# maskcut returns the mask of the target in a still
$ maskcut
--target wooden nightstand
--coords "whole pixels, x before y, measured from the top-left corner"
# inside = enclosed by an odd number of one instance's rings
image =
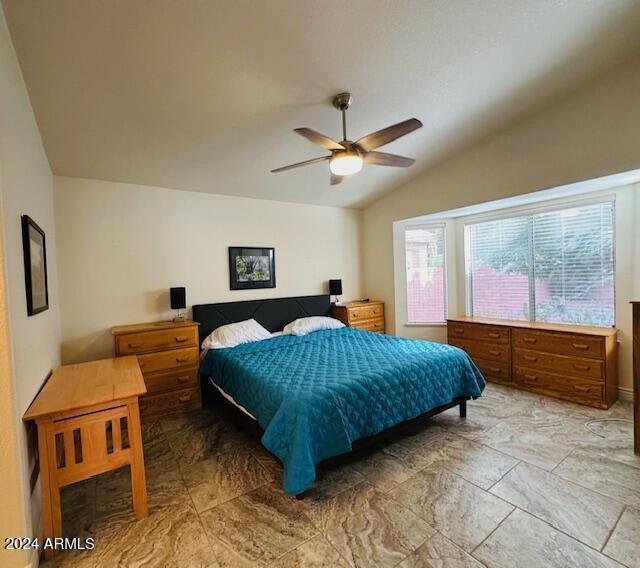
[[[371,331],[381,333],[385,333],[384,305],[381,301],[356,301],[332,306],[332,313],[333,317],[340,320],[347,326],[367,331]]]
[[[199,377],[198,323],[188,320],[180,322],[164,322],[119,326],[112,329],[115,341],[115,351],[117,356],[136,355],[143,374],[148,394],[140,398],[140,412],[143,420],[152,420],[167,415],[202,408]]]

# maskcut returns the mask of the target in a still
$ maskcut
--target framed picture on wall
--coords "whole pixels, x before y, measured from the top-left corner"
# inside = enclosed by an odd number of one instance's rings
[[[229,263],[230,285],[231,290],[270,288],[276,288],[275,267],[275,257],[274,248],[242,247],[229,247]]]
[[[27,308],[28,317],[47,310],[49,306],[46,257],[46,243],[44,231],[26,214],[21,217],[22,223],[22,232]]]

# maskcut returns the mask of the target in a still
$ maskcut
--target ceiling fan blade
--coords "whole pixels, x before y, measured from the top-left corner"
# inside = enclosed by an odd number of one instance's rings
[[[293,130],[313,143],[318,145],[328,150],[345,150],[344,146],[330,138],[309,128],[297,128]]]
[[[423,126],[423,124],[418,119],[412,118],[375,132],[361,138],[356,143],[360,148],[366,152],[385,145],[400,137],[401,137]]]
[[[410,167],[415,161],[415,159],[397,155],[374,151],[366,153],[363,159],[365,163],[375,165],[399,167]]]
[[[343,181],[344,177],[333,174],[331,174],[330,179],[330,185],[335,185],[339,184]]]
[[[271,173],[276,173],[289,170],[319,162],[329,160],[331,156],[324,156],[289,165],[271,170]]]

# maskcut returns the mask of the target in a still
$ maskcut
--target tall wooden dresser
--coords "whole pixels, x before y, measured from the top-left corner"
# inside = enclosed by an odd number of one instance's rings
[[[481,371],[487,380],[546,395],[600,408],[609,408],[618,398],[616,329],[532,322],[501,320],[461,316],[447,319],[448,343],[466,351]]]
[[[170,414],[201,408],[201,398],[199,376],[198,323],[188,320],[180,322],[170,321],[120,326],[115,327],[111,330],[115,340],[115,356],[136,355],[146,384],[147,394],[139,399],[140,413],[143,420],[152,420]]]
[[[634,452],[640,456],[640,301],[631,302],[633,307],[633,388],[634,410]]]
[[[347,326],[359,329],[381,333],[385,333],[385,325],[384,306],[383,302],[377,301],[354,301],[332,306],[332,313],[333,317],[341,321]]]

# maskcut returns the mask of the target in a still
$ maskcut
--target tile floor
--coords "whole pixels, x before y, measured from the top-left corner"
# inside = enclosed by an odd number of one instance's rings
[[[94,536],[97,547],[92,551],[63,553],[44,566],[297,566],[504,567],[640,567],[640,459],[632,454],[631,404],[619,403],[606,412],[489,384],[482,399],[469,403],[468,419],[460,419],[455,408],[338,467],[319,471],[319,480],[302,502],[286,496],[280,490],[281,468],[274,458],[210,409],[144,426],[150,517],[138,522],[132,517],[128,467],[67,488],[62,495],[65,536]]]

